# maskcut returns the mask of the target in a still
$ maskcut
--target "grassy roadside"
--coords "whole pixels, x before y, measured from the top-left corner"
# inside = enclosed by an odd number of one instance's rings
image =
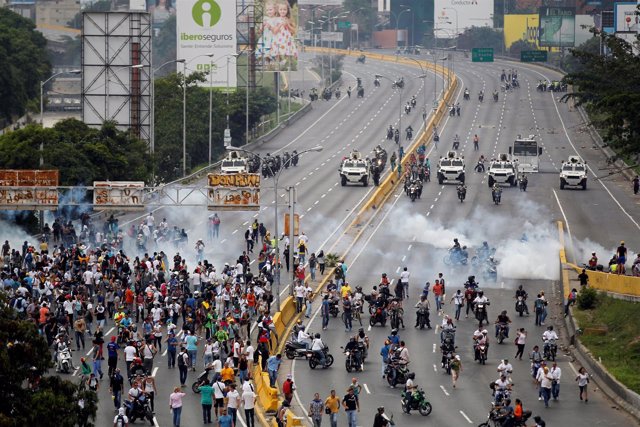
[[[606,326],[607,330],[606,335],[601,335],[586,333],[580,336],[580,341],[589,349],[593,356],[599,359],[606,368],[616,379],[635,392],[640,393],[640,345],[640,303],[621,300],[598,294],[595,308],[588,310],[574,309],[573,313],[580,327],[583,331],[589,328],[601,329]]]

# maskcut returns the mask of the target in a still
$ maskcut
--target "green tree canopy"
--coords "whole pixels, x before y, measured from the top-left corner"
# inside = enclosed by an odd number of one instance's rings
[[[38,169],[40,154],[39,150],[40,144],[44,144],[43,158],[44,162],[43,168],[59,169],[61,185],[91,185],[93,181],[114,180],[147,180],[149,175],[150,165],[147,144],[138,139],[131,137],[128,133],[117,130],[114,123],[105,123],[101,129],[94,129],[75,119],[67,119],[58,123],[52,128],[42,128],[38,125],[31,125],[0,137],[0,164],[7,169]]]
[[[594,53],[593,49],[572,49],[571,53],[583,65],[579,69],[566,75],[564,81],[573,87],[573,92],[564,96],[563,100],[573,99],[577,105],[585,105],[590,113],[595,125],[604,131],[605,140],[620,152],[627,155],[636,155],[640,150],[640,78],[640,58],[636,53],[640,45],[640,36],[636,36],[635,51],[633,45],[613,35],[599,34],[608,54],[601,55],[598,48]]]
[[[475,48],[493,48],[496,53],[502,50],[503,44],[503,36],[501,32],[489,27],[472,27],[467,29],[459,35],[457,45],[458,49],[462,49],[467,50]]]
[[[24,114],[29,101],[39,97],[39,85],[50,73],[51,69],[46,50],[46,40],[40,32],[36,31],[34,23],[30,20],[22,17],[6,8],[0,8],[0,128],[3,123],[10,122],[13,117],[18,117]]]
[[[79,391],[76,384],[56,376],[46,376],[52,364],[51,355],[46,341],[38,332],[33,322],[18,319],[3,293],[0,297],[0,385],[0,426],[32,426],[57,427],[92,426],[97,409],[97,397],[93,391]]]
[[[162,25],[157,35],[154,32],[153,43],[153,61],[155,67],[159,67],[165,63],[176,59],[176,51],[177,47],[176,34],[176,15],[171,15]],[[169,73],[172,67],[168,65],[160,70],[156,75],[165,75]]]

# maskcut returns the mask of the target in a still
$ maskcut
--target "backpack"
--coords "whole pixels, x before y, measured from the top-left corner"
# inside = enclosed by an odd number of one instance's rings
[[[541,299],[537,299],[535,302],[535,308],[537,312],[542,312],[544,308],[544,301]]]
[[[125,423],[124,422],[124,417],[122,415],[118,415],[117,417],[116,424],[117,427],[124,427]]]
[[[179,367],[183,367],[187,365],[186,364],[184,360],[184,357],[185,353],[180,353],[178,357],[178,365]]]

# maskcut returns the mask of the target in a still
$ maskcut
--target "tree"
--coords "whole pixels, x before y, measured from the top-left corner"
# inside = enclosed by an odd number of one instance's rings
[[[510,57],[520,58],[521,52],[529,50],[537,50],[535,43],[525,40],[518,40],[513,42],[509,48],[508,52]]]
[[[97,409],[97,397],[93,391],[79,391],[78,386],[72,382],[56,376],[47,376],[48,371],[52,366],[48,345],[45,338],[39,334],[34,322],[19,319],[4,294],[0,296],[0,379],[2,386],[0,396],[0,426],[32,426],[55,427],[93,426]],[[82,400],[82,407],[78,404]]]
[[[601,41],[599,37],[592,37],[586,41],[576,48],[577,51],[582,51],[597,55],[600,51],[601,48],[600,43]],[[584,70],[585,66],[576,55],[570,55],[564,58],[563,69],[568,72],[576,72]]]
[[[44,141],[44,150],[42,154],[45,168],[59,169],[61,185],[67,186],[84,185],[91,185],[93,181],[113,180],[142,181],[148,179],[150,167],[149,155],[146,143],[122,131],[117,130],[114,123],[105,123],[101,129],[94,129],[75,119],[67,119],[58,123],[52,128],[43,128],[38,125],[30,125],[0,137],[0,163],[6,169],[39,169],[39,146]]]
[[[598,33],[596,29],[592,30],[600,37],[607,54],[602,56],[599,51],[572,48],[571,53],[583,66],[565,76],[564,82],[573,86],[573,92],[566,94],[562,99],[575,101],[576,105],[585,105],[590,113],[594,124],[604,132],[604,138],[615,150],[624,155],[636,155],[640,150],[640,78],[640,58],[635,54],[633,45],[613,35]],[[640,36],[636,36],[635,47],[640,49]]]
[[[51,68],[47,58],[46,41],[42,34],[35,30],[35,24],[30,20],[22,17],[6,8],[0,8],[0,101],[0,129],[4,123],[24,114],[29,101],[39,97],[40,82],[50,74]]]
[[[489,27],[473,27],[469,28],[459,35],[457,45],[458,49],[469,49],[486,47],[494,49],[494,52],[498,52],[502,50],[503,44],[503,36],[501,32]]]

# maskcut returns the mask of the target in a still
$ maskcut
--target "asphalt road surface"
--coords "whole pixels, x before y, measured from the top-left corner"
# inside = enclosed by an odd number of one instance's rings
[[[590,174],[589,190],[559,190],[558,172],[561,162],[576,151],[587,160],[597,175],[604,162],[584,131],[579,116],[566,105],[558,103],[559,94],[536,92],[535,87],[539,79],[557,79],[557,73],[538,67],[511,63],[473,64],[468,60],[455,68],[463,87],[469,87],[472,101],[462,101],[462,118],[449,118],[441,132],[440,146],[429,154],[435,171],[435,159],[449,149],[455,134],[460,135],[462,152],[467,160],[467,199],[459,203],[454,185],[438,185],[435,181],[425,184],[421,198],[413,203],[400,189],[379,215],[379,221],[371,226],[368,238],[347,257],[347,281],[354,287],[360,284],[368,294],[384,271],[395,280],[405,265],[411,273],[410,299],[405,302],[405,329],[400,330],[401,339],[406,340],[417,384],[424,389],[434,411],[425,418],[416,413],[403,415],[400,404],[401,386],[393,390],[382,377],[379,351],[391,327],[368,326],[368,314],[363,314],[363,326],[372,342],[364,372],[346,373],[340,348],[357,329],[357,321],[352,334],[346,332],[339,318],[331,320],[328,331],[321,331],[336,361],[330,369],[311,371],[304,359],[291,363],[297,388],[295,403],[306,411],[315,391],[325,398],[333,387],[342,396],[354,376],[363,387],[358,425],[371,425],[377,406],[383,406],[394,415],[396,425],[477,425],[486,420],[491,396],[488,384],[498,378],[497,369],[500,359],[508,358],[513,365],[514,398],[519,397],[534,415],[541,415],[548,425],[590,425],[609,426],[638,425],[591,384],[589,404],[579,401],[575,377],[577,368],[560,350],[558,362],[562,372],[560,399],[545,409],[532,382],[529,361],[513,361],[516,349],[513,343],[515,329],[523,327],[528,333],[525,355],[537,344],[541,345],[544,327],[535,327],[533,317],[515,317],[513,291],[521,283],[528,292],[530,309],[536,293],[543,291],[551,302],[546,325],[561,326],[561,285],[558,281],[557,236],[555,221],[563,220],[569,225],[573,257],[586,261],[582,253],[599,245],[608,251],[624,239],[630,248],[637,248],[637,206],[627,183],[620,178],[597,180]],[[457,389],[452,388],[451,379],[440,367],[439,335],[433,330],[416,330],[414,306],[426,281],[432,282],[441,271],[447,280],[445,313],[452,314],[454,309],[448,300],[473,271],[467,268],[451,268],[443,265],[442,259],[455,236],[472,248],[485,240],[498,249],[499,277],[495,283],[477,277],[490,300],[489,317],[493,322],[501,310],[507,310],[512,320],[510,338],[501,345],[492,340],[486,366],[480,366],[473,360],[471,336],[477,325],[476,321],[462,317],[457,327],[456,344],[463,363],[463,371]],[[474,173],[472,169],[480,154],[490,157],[505,152],[518,134],[535,134],[544,147],[540,173],[530,175],[526,194],[515,188],[504,188],[501,206],[493,205],[485,174]],[[502,92],[496,104],[490,95],[499,85],[500,70],[518,68],[520,88],[506,94]],[[432,327],[443,319],[435,314],[433,296],[430,292]],[[320,331],[320,318],[315,316],[308,329]],[[473,151],[472,137],[477,133],[480,139],[479,151]],[[483,104],[478,103],[477,92],[482,89],[487,95]],[[346,425],[346,416],[341,412],[339,425]],[[519,242],[523,233],[527,233],[528,243]],[[490,324],[490,337],[495,332]]]

